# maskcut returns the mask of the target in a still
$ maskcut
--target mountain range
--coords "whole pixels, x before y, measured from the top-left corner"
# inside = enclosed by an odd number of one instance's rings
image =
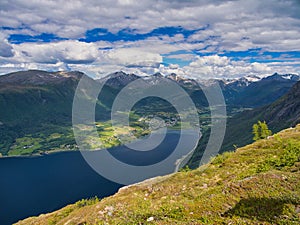
[[[300,80],[300,76],[293,74],[282,74],[274,73],[273,75],[266,77],[248,76],[232,79],[211,79],[207,80],[201,79],[194,79],[181,77],[173,73],[165,76],[159,73],[144,77],[133,74],[127,74],[122,71],[119,71],[111,74],[104,78],[97,80],[100,82],[104,80],[107,80],[106,84],[114,89],[118,89],[123,87],[135,80],[140,79],[146,80],[150,77],[164,77],[175,82],[187,90],[191,96],[195,95],[194,101],[198,102],[200,98],[206,98],[203,94],[198,95],[202,88],[208,87],[218,82],[222,90],[227,106],[232,107],[256,107],[265,105],[273,102],[287,92],[296,82]]]
[[[298,105],[293,106],[294,102],[298,102],[297,85],[287,95],[283,97],[298,80],[300,76],[289,74],[281,75],[276,73],[268,77],[263,78],[250,76],[234,79],[197,80],[181,77],[175,74],[164,76],[159,73],[149,76],[140,76],[133,74],[127,74],[121,71],[113,73],[104,78],[95,80],[80,72],[49,72],[37,70],[31,70],[12,73],[0,76],[0,154],[5,155],[21,154],[17,151],[10,151],[20,143],[25,143],[16,148],[23,148],[22,154],[29,154],[46,150],[67,148],[76,150],[76,145],[71,128],[72,124],[72,105],[75,91],[79,81],[84,76],[92,83],[106,81],[96,106],[96,120],[101,121],[108,121],[110,117],[110,110],[114,99],[124,86],[138,79],[142,79],[145,85],[154,85],[162,77],[175,82],[183,88],[191,97],[198,109],[205,111],[205,116],[210,114],[207,110],[208,103],[201,88],[206,88],[217,82],[222,89],[227,106],[227,110],[230,117],[228,121],[228,127],[224,143],[223,150],[231,149],[233,144],[240,144],[231,142],[232,133],[238,132],[237,126],[247,130],[245,136],[238,139],[242,144],[251,141],[249,129],[259,119],[266,120],[275,131],[295,123],[294,115]],[[136,113],[142,115],[154,109],[159,113],[163,109],[170,112],[173,108],[161,99],[147,98],[138,103]],[[34,145],[37,146],[27,153],[24,149]],[[256,109],[239,114],[246,108],[254,108]],[[290,115],[291,119],[277,122],[280,118],[290,118],[285,115]],[[286,110],[282,111],[280,107]]]

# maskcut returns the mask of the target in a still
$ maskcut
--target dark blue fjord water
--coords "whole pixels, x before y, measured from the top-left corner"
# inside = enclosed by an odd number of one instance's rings
[[[86,162],[83,158],[80,152],[61,152],[42,156],[32,157],[22,157],[0,158],[0,225],[11,224],[25,218],[53,211],[84,198],[88,198],[96,196],[100,198],[115,194],[122,185],[111,181],[96,173]],[[108,151],[117,159],[130,164],[135,164],[135,166],[140,166],[152,164],[160,161],[166,158],[172,151],[178,142],[180,134],[178,131],[168,132],[162,143],[153,150],[145,152],[132,151],[124,146],[116,147]],[[166,172],[161,172],[160,175],[168,173],[168,169]],[[87,154],[95,154],[93,151]],[[175,170],[170,168],[169,171]]]

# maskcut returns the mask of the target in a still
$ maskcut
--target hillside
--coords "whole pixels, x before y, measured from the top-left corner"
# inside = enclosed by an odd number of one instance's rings
[[[72,105],[74,93],[78,82],[83,73],[77,72],[70,72],[66,73],[62,72],[57,72],[53,73],[42,71],[35,70],[31,71],[28,71],[12,73],[7,75],[0,76],[0,110],[2,123],[8,126],[13,126],[17,125],[21,126],[30,126],[41,122],[64,123],[70,122]]]
[[[79,72],[49,72],[34,70],[30,71],[18,72],[0,76],[0,119],[1,123],[0,128],[0,152],[3,155],[17,155],[20,153],[24,154],[37,151],[40,149],[50,149],[54,147],[63,147],[63,145],[75,145],[72,135],[71,126],[72,104],[75,90],[80,77],[84,75]],[[51,134],[56,134],[55,138],[51,138]],[[14,144],[16,147],[12,147]]]
[[[233,145],[242,146],[252,142],[252,125],[259,120],[266,121],[270,128],[274,132],[278,132],[278,131],[295,125],[300,122],[300,82],[297,82],[290,90],[288,93],[273,103],[264,107],[244,112],[239,114],[228,120],[226,133],[222,148],[222,151],[225,151],[233,149]],[[244,132],[239,132],[242,130]]]
[[[220,152],[230,151],[234,150],[236,147],[240,147],[253,142],[252,137],[252,125],[259,120],[266,121],[270,128],[273,132],[277,132],[281,130],[297,124],[300,122],[300,81],[298,81],[286,94],[273,103],[268,105],[239,113],[233,116],[228,118],[227,123],[225,136],[221,148]],[[203,151],[206,147],[210,132],[208,131],[204,133],[193,156],[190,160],[189,165],[192,169],[193,168],[197,167],[201,158]]]
[[[5,155],[27,155],[39,153],[50,150],[62,149],[71,150],[76,149],[76,144],[73,136],[72,125],[72,106],[75,91],[79,81],[85,74],[76,71],[70,72],[49,72],[37,70],[31,70],[27,71],[22,71],[0,76],[0,154]],[[97,118],[103,118],[107,121],[108,115],[106,108],[101,104],[97,104],[97,109],[96,114]],[[89,82],[94,83],[93,78]]]
[[[179,172],[168,176],[151,179],[141,183],[120,189],[118,193],[113,196],[100,200],[96,199],[83,200],[55,212],[27,219],[16,224],[109,224],[299,224],[300,220],[300,124],[296,127],[285,130],[265,140],[261,140],[230,153],[225,153],[214,158],[210,163],[195,170]]]

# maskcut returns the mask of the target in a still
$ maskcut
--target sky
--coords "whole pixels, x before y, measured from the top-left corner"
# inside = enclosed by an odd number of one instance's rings
[[[188,77],[205,79],[212,78],[233,78],[249,75],[267,76],[276,72],[285,74],[289,73],[300,74],[300,0],[243,0],[231,1],[209,0],[71,0],[0,0],[0,75],[15,71],[33,69],[52,71],[77,70],[84,72],[93,78],[100,78],[110,73],[122,70],[126,72],[141,75],[153,74],[159,72],[166,75],[172,73]]]

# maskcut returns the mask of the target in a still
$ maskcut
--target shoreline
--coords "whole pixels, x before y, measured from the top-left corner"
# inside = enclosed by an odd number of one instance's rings
[[[69,149],[65,150],[54,150],[48,151],[50,150],[44,151],[46,152],[32,154],[28,155],[10,155],[12,156],[4,155],[0,156],[0,161],[1,159],[18,158],[32,158],[41,157],[54,154],[61,153],[75,152],[82,151],[89,151],[91,150],[84,150],[76,149],[72,150]],[[192,131],[191,129],[183,130],[182,130],[175,128],[168,128],[168,132],[181,132],[188,133]],[[123,143],[120,145],[113,146],[109,148],[97,149],[91,151],[98,151],[109,149],[121,146],[127,144],[132,143],[130,142],[126,143]],[[141,138],[145,138],[150,135],[151,134],[144,136]],[[155,131],[159,133],[161,129],[159,129]],[[132,142],[136,141],[137,140],[133,140]]]
[[[48,151],[46,151],[42,153],[37,153],[29,155],[11,155],[9,156],[5,155],[0,157],[0,160],[6,158],[4,159],[11,158],[32,158],[41,157],[53,154],[69,152],[75,152],[80,151],[79,149],[77,150],[55,150],[47,152]]]

